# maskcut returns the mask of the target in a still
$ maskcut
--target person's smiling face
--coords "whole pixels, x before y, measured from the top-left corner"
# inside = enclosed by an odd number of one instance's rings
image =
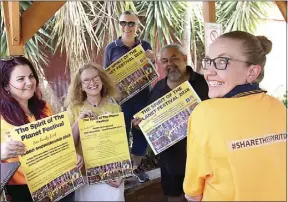
[[[182,53],[175,48],[165,48],[161,53],[160,57],[160,61],[162,68],[163,68],[168,79],[173,82],[177,82],[181,80],[185,76],[186,72],[187,56],[182,54]]]
[[[10,79],[9,81],[9,85],[5,86],[7,92],[8,90],[11,94],[17,101],[28,100],[34,95],[37,85],[37,84],[36,80],[32,71],[28,65],[17,65],[11,73]]]
[[[216,69],[213,63],[210,65],[206,65],[207,70],[204,70],[204,76],[208,84],[209,88],[209,94],[208,94],[210,98],[217,98],[225,96],[229,92],[238,85],[241,85],[247,83],[247,79],[249,76],[250,69],[248,63],[246,62],[246,58],[243,54],[241,50],[241,42],[237,40],[234,40],[226,38],[219,38],[210,46],[209,51],[206,57],[212,59],[219,57],[225,57],[230,59],[227,62],[227,66],[225,70]],[[223,65],[225,61],[220,59],[216,65]]]
[[[127,38],[134,38],[138,29],[138,21],[139,21],[136,15],[132,15],[124,14],[120,16],[119,20],[120,24],[119,25],[122,32],[122,37]],[[126,22],[126,24],[125,26],[121,25],[121,22]],[[131,25],[134,24],[133,26]]]
[[[87,96],[87,97],[92,96],[101,96],[101,92],[103,84],[102,83],[99,73],[96,69],[88,68],[83,71],[80,76],[83,90],[86,92]]]

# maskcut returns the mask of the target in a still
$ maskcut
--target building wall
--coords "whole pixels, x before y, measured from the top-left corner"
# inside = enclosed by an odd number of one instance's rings
[[[287,90],[286,84],[287,78],[287,51],[286,47],[287,41],[287,24],[284,19],[281,13],[276,5],[268,10],[268,19],[263,19],[262,21],[258,26],[257,30],[255,34],[258,35],[265,35],[268,39],[272,41],[272,48],[271,52],[267,56],[267,61],[265,67],[265,75],[263,80],[260,84],[261,87],[267,90],[269,94],[279,98],[282,98],[284,94]]]
[[[51,87],[54,91],[57,96],[60,100],[63,100],[67,92],[68,87],[70,80],[70,72],[68,67],[66,63],[66,55],[64,54],[61,56],[60,52],[56,52],[55,55],[49,54],[48,56],[49,64],[44,70],[45,75],[48,82]]]

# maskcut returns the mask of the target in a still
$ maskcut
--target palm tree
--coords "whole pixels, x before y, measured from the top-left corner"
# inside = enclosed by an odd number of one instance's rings
[[[41,48],[46,47],[55,52],[59,50],[67,55],[70,70],[75,71],[83,60],[89,60],[94,59],[95,55],[101,52],[106,44],[114,40],[119,33],[117,20],[121,12],[128,9],[135,11],[140,16],[142,25],[139,36],[150,41],[155,52],[157,52],[163,45],[175,42],[182,43],[186,48],[188,53],[192,53],[192,65],[199,66],[199,59],[204,52],[204,33],[202,11],[202,5],[198,3],[193,3],[181,1],[87,1],[82,2],[68,2],[55,14],[53,18],[42,27],[25,45],[25,54],[31,60],[38,70],[44,77],[43,68],[47,63],[47,57]],[[265,8],[272,4],[268,2],[222,1],[224,2],[216,2],[217,18],[217,22],[223,25],[225,32],[237,29],[252,32],[255,30],[258,20],[265,15]],[[7,49],[5,29],[3,17],[3,9],[1,4],[0,33],[0,39],[1,43],[0,56],[3,57],[7,55]],[[20,1],[21,11],[23,11],[32,3],[29,1]]]
[[[272,2],[262,1],[250,1],[252,2],[246,1],[221,1],[216,3],[216,11],[217,23],[220,23],[224,27],[223,32],[229,32],[235,30],[248,31],[246,32],[255,33],[257,26],[261,19],[267,17],[267,9],[272,6]]]
[[[135,2],[138,12],[145,14],[145,21],[143,22],[144,26],[142,31],[141,36],[151,42],[151,44],[154,50],[159,50],[159,48],[167,44],[174,42],[181,42],[181,37],[183,30],[183,24],[182,19],[184,14],[186,3],[182,1],[151,1],[149,2],[145,1],[140,2]]]
[[[144,22],[144,28],[141,33],[144,38],[151,42],[153,49],[157,52],[164,45],[174,42],[181,43],[184,47],[188,55],[192,53],[191,61],[188,59],[188,63],[197,70],[199,70],[200,60],[204,53],[204,24],[202,8],[202,2],[183,2],[179,1],[175,2],[148,2],[135,2],[136,7],[140,13],[146,13],[146,22]],[[236,1],[216,1],[216,12],[217,22],[223,25],[224,32],[228,32],[234,30],[240,30],[254,33],[258,23],[263,18],[267,16],[266,11],[273,3],[264,1],[254,1],[250,2]]]
[[[204,31],[203,20],[202,3],[200,2],[187,2],[188,5],[186,7],[184,20],[185,24],[182,42],[182,44],[185,49],[187,53],[188,59],[188,65],[191,65],[194,70],[197,70],[198,57],[199,59],[204,50]]]
[[[216,22],[222,25],[224,33],[236,30],[246,31],[251,33],[255,33],[258,24],[263,18],[267,17],[267,9],[272,6],[272,2],[262,1],[216,1]],[[199,72],[201,63],[198,61],[203,57],[205,49],[204,42],[204,28],[203,23],[202,12],[199,8],[199,3],[192,7],[192,12],[195,16],[191,20],[194,25],[191,30],[192,34],[191,45],[191,49],[194,53],[193,58],[196,68],[195,69]],[[188,41],[184,42],[188,44]]]

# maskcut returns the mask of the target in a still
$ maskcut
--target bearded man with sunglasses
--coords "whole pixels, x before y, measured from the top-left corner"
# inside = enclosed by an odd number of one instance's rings
[[[105,69],[114,62],[141,43],[144,50],[145,50],[146,56],[150,58],[150,60],[154,61],[154,53],[150,50],[152,50],[150,43],[144,40],[138,39],[135,35],[138,29],[139,24],[139,20],[135,13],[130,11],[126,11],[120,15],[119,20],[119,24],[122,35],[117,39],[106,46],[104,56],[104,67]],[[131,120],[134,114],[135,114],[145,107],[147,103],[150,90],[150,86],[147,87],[121,105],[124,114],[128,139],[130,131],[132,132],[133,142],[131,150],[133,165],[134,174],[136,175],[140,183],[142,183],[149,180],[148,175],[139,167],[141,163],[143,157],[146,153],[147,147],[147,142],[141,130],[131,127]]]

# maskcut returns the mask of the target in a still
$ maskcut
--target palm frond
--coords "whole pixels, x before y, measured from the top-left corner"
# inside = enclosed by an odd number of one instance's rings
[[[245,1],[224,1],[222,2],[217,2],[216,6],[217,10],[217,15],[216,13],[218,23],[222,24],[224,32],[234,31],[235,30],[239,30],[246,31],[254,34],[257,28],[257,24],[259,24],[260,20],[267,17],[267,8],[271,7],[272,3],[265,1],[253,1],[249,2]]]
[[[49,26],[52,31],[53,42],[55,43],[55,50],[59,49],[61,52],[65,52],[69,61],[69,65],[72,70],[77,69],[80,63],[86,60],[92,60],[92,52],[94,51],[98,52],[109,42],[114,40],[119,33],[118,18],[123,11],[127,9],[137,11],[132,1],[119,2],[117,1],[92,1],[82,2],[67,2],[55,15]]]
[[[168,43],[171,43],[176,41],[180,42],[181,35],[183,31],[182,17],[183,17],[185,9],[185,2],[179,1],[175,2],[165,1],[156,1],[146,2],[145,1],[136,3],[136,7],[142,9],[137,12],[145,13],[146,21],[145,26],[141,32],[141,36],[144,36],[144,38],[151,42],[152,47],[156,50],[160,47]]]

